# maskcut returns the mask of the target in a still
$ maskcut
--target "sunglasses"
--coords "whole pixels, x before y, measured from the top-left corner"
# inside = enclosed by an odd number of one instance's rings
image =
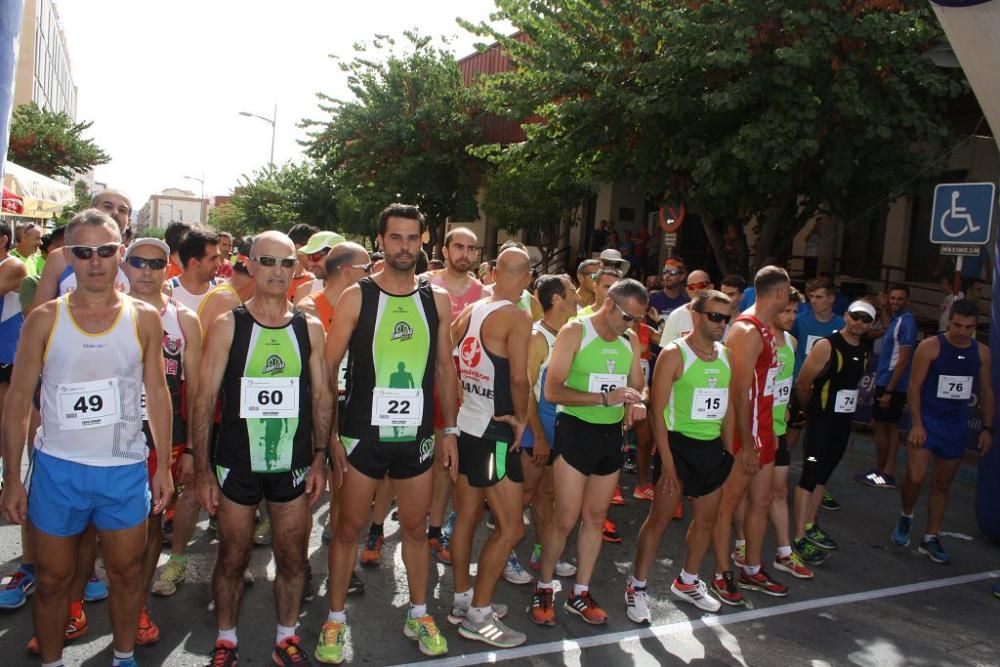
[[[676,270],[665,270],[661,273],[666,276],[669,276],[673,277],[678,276],[682,274],[682,271]]]
[[[703,282],[690,283],[686,286],[688,290],[703,290],[709,287],[711,283],[707,281],[701,281]]]
[[[848,312],[849,316],[853,319],[861,323],[870,324],[874,321],[872,317],[866,313]]]
[[[295,266],[296,258],[291,257],[280,258],[266,255],[262,255],[251,259],[261,265],[267,267],[272,267],[280,263],[281,268],[291,268]]]
[[[330,250],[329,248],[325,248],[315,252],[307,254],[306,257],[309,261],[318,262],[327,256]]]
[[[121,246],[121,243],[110,243],[97,246],[83,245],[71,245],[67,246],[75,257],[82,260],[88,260],[92,258],[95,252],[102,258],[109,258],[115,255]]]
[[[713,323],[722,323],[729,324],[732,318],[732,315],[718,312],[708,311],[700,311],[707,319]]]
[[[131,266],[137,269],[143,269],[147,267],[155,271],[162,270],[167,266],[167,259],[136,257],[138,256],[131,256],[126,259],[126,262]]]
[[[370,262],[366,264],[355,264],[349,265],[353,268],[358,269],[362,271],[366,274],[369,274],[371,271],[373,266],[373,262]]]
[[[620,304],[612,299],[616,307],[617,307],[621,314],[622,319],[626,322],[629,323],[636,321],[643,318],[634,316],[625,311]]]

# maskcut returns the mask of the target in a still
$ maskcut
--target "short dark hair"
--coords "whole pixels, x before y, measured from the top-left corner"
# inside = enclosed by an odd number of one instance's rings
[[[454,227],[448,231],[444,237],[443,242],[443,247],[450,247],[453,237],[459,233],[464,233],[472,236],[478,244],[478,237],[474,231],[466,227]]]
[[[211,231],[200,228],[193,228],[184,237],[180,244],[178,251],[181,261],[182,267],[186,269],[189,261],[193,259],[201,259],[205,257],[206,253],[206,246],[211,245],[218,245],[219,241],[218,235]]]
[[[13,242],[12,234],[10,225],[4,220],[0,220],[0,236],[6,236],[6,241],[4,250],[10,250],[11,246]]]
[[[904,291],[908,299],[910,295],[910,289],[907,285],[899,283],[891,284],[887,292],[887,294],[893,291]]]
[[[732,306],[732,300],[724,293],[720,291],[712,289],[700,290],[691,303],[692,310],[700,313],[704,312],[704,308],[705,304],[711,301],[721,303],[727,306]]]
[[[105,226],[114,231],[121,242],[121,231],[116,221],[101,210],[92,208],[88,208],[81,211],[74,215],[65,228],[65,232],[67,240],[72,239],[79,227],[86,226],[94,227]]]
[[[425,230],[425,217],[416,205],[412,205],[399,203],[392,203],[381,211],[379,215],[379,235],[384,235],[386,231],[389,218],[396,217],[417,221],[418,222],[421,233]]]
[[[791,287],[789,291],[789,302],[802,303],[804,299],[802,293],[798,291],[795,287]]]
[[[741,275],[735,274],[728,274],[721,279],[720,286],[732,287],[742,292],[746,287],[746,280]]]
[[[772,265],[768,265],[761,268],[756,274],[754,280],[755,291],[758,297],[769,295],[775,290],[783,286],[790,286],[790,281],[787,273],[783,268]]]
[[[249,275],[248,269],[243,260],[250,256],[254,238],[251,234],[236,240],[234,244],[237,257],[233,262],[233,270],[245,275]]]
[[[609,288],[608,296],[612,298],[619,297],[626,299],[633,299],[644,305],[648,305],[649,298],[648,293],[644,286],[638,281],[634,279],[621,279]]]
[[[297,223],[290,228],[288,235],[294,244],[299,246],[307,244],[311,236],[321,231],[318,227],[304,223]]]
[[[171,254],[178,252],[181,242],[186,234],[192,229],[192,225],[179,221],[175,221],[168,224],[164,232],[164,240],[170,250]]]
[[[978,318],[979,310],[976,302],[969,299],[961,299],[954,302],[949,312],[949,320],[954,318],[955,316],[966,317],[971,317]]]
[[[586,266],[595,265],[600,265],[600,260],[592,258],[582,260],[577,269],[576,274],[578,277],[583,275],[586,273],[585,268]]]
[[[552,300],[553,296],[558,295],[564,298],[566,297],[566,288],[561,275],[543,275],[536,281],[536,295],[541,305],[544,312],[548,312],[553,306]]]
[[[418,275],[424,273],[428,270],[429,262],[429,258],[425,251],[422,247],[416,255],[415,271]]]

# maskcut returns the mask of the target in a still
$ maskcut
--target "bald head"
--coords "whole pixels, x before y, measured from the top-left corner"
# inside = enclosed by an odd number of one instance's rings
[[[91,202],[91,207],[99,210],[112,217],[119,226],[119,230],[123,233],[129,224],[132,210],[130,199],[121,191],[110,189],[105,189],[93,195]]]
[[[364,265],[370,262],[368,251],[362,246],[354,242],[346,241],[338,244],[330,251],[325,260],[325,269],[329,279],[336,279],[340,273],[347,273],[342,269],[354,265]]]
[[[265,255],[282,258],[295,256],[295,248],[294,244],[289,236],[279,231],[270,230],[259,234],[255,236],[251,248],[251,257],[253,258]]]
[[[497,259],[495,272],[496,280],[495,292],[502,292],[512,298],[518,296],[527,285],[530,275],[530,258],[526,252],[518,248],[508,248],[500,253]]]
[[[695,284],[703,282],[711,282],[710,276],[706,271],[700,270],[695,270],[690,272],[687,279],[687,284]]]

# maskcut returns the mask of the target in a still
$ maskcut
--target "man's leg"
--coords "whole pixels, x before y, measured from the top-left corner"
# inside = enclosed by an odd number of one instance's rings
[[[77,567],[77,552],[80,542],[80,536],[62,537],[53,536],[33,527],[28,531],[36,556],[36,590],[32,605],[34,625],[42,662],[55,662],[61,657],[72,581]]]
[[[931,491],[928,504],[928,512],[927,535],[938,535],[942,525],[948,502],[950,487],[962,459],[945,459],[935,456]]]
[[[553,477],[558,476],[560,483],[554,490],[555,502],[553,517],[545,534],[543,533],[541,566],[538,582],[549,583],[553,580],[555,566],[565,547],[566,539],[575,526],[580,516],[587,477],[567,463],[561,455],[554,463]],[[598,540],[601,540],[599,524],[598,529]],[[605,514],[607,508],[605,503]],[[610,494],[606,500],[610,499]]]
[[[542,545],[542,537],[549,529],[555,509],[555,503],[553,473],[554,465],[544,465],[540,481],[533,493],[531,504],[531,515],[535,533],[536,544]]]
[[[193,484],[189,484],[187,488],[179,495],[175,504],[173,522],[171,554],[177,557],[183,557],[196,525],[200,508]]]
[[[497,582],[502,574],[509,554],[521,540],[524,534],[523,513],[523,485],[506,477],[492,486],[486,488],[485,495],[495,521],[495,528],[482,547],[479,556],[476,580],[472,606],[481,608],[491,605]]]
[[[730,542],[734,517],[747,493],[752,478],[745,473],[741,465],[737,463],[733,467],[731,472],[722,489],[718,515],[713,534],[713,547],[717,572],[724,572],[730,569]]]
[[[148,521],[123,530],[101,530],[100,534],[104,564],[110,586],[109,610],[113,634],[113,646],[115,650],[124,653],[131,653],[134,649],[140,609],[144,598],[142,570],[145,543],[148,526]]]
[[[648,514],[639,531],[636,547],[632,576],[641,583],[646,580],[654,562],[656,552],[660,544],[662,536],[669,524],[680,498],[680,491],[668,495],[662,480],[657,485]]]
[[[602,544],[602,531],[612,495],[618,482],[619,471],[606,475],[590,475],[586,479],[581,507],[582,522],[577,539],[578,570],[576,580],[577,585],[589,586]]]
[[[636,459],[637,468],[636,475],[636,488],[642,488],[651,483],[652,434],[650,429],[649,418],[635,425],[635,432],[637,440]]]
[[[684,565],[684,571],[697,576],[702,562],[712,540],[719,513],[719,507],[722,497],[722,489],[720,488],[706,495],[692,499],[693,517],[685,538],[686,550]]]
[[[85,593],[86,584],[94,573],[97,553],[97,530],[90,525],[80,538],[80,542],[77,554],[77,561],[70,592],[70,602],[83,602]]]
[[[873,421],[873,427],[876,445],[876,469],[886,475],[895,476],[896,461],[900,444],[899,428],[896,423]]]
[[[274,591],[278,625],[294,628],[297,623],[306,576],[307,562],[307,548],[311,515],[307,496],[303,494],[291,501],[280,503],[268,501],[268,509],[272,526],[272,548],[275,559],[276,571]]]
[[[216,514],[219,537],[219,547],[213,575],[213,594],[216,606],[217,625],[220,631],[235,631],[244,587],[243,573],[248,565],[253,544],[254,519],[256,506],[239,504],[229,499],[220,491],[218,508]]]
[[[444,449],[441,445],[441,430],[435,430],[434,438],[435,442],[434,455],[432,494],[427,519],[427,537],[433,539],[440,539],[448,498],[452,489],[452,484],[449,472],[444,467],[442,458]]]
[[[347,593],[357,555],[357,542],[371,509],[371,500],[374,494],[378,480],[367,476],[350,466],[344,473],[343,484],[338,494],[339,500],[332,531],[328,557],[330,610],[341,614],[345,609]],[[331,507],[331,514],[335,513]]]
[[[789,547],[791,543],[789,528],[788,489],[788,476],[789,466],[775,466],[773,476],[773,497],[769,512],[770,521],[774,526],[778,547]]]
[[[907,473],[903,482],[900,486],[901,504],[902,513],[907,516],[912,516],[923,486],[927,473],[931,456],[931,451],[924,448],[911,448],[907,449]]]
[[[475,530],[478,525],[485,493],[484,489],[471,486],[466,475],[459,474],[455,487],[455,507],[457,515],[450,542],[452,561],[452,570],[454,582],[454,591],[457,596],[473,588],[472,581],[469,570]],[[480,578],[482,575],[482,557],[481,555],[478,570]],[[490,506],[496,512],[492,502]]]
[[[425,523],[432,494],[434,470],[442,466],[435,465],[430,469],[414,477],[403,479],[393,479],[394,486],[399,497],[406,499],[397,507],[402,536],[402,556],[407,572],[411,604],[415,606],[426,604],[429,560]]]
[[[150,588],[162,547],[162,514],[151,515],[147,519],[146,541],[141,566],[141,588],[140,607],[145,606],[147,594]]]
[[[747,551],[746,562],[748,566],[761,566],[763,541],[766,534],[768,519],[768,513],[773,497],[773,476],[774,464],[772,462],[762,466],[750,481],[747,506],[744,521],[744,529],[747,541]]]

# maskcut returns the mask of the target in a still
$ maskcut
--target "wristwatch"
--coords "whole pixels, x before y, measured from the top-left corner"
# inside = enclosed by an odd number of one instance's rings
[[[442,435],[453,435],[457,437],[461,435],[461,429],[455,425],[450,427],[446,427],[442,429]]]

